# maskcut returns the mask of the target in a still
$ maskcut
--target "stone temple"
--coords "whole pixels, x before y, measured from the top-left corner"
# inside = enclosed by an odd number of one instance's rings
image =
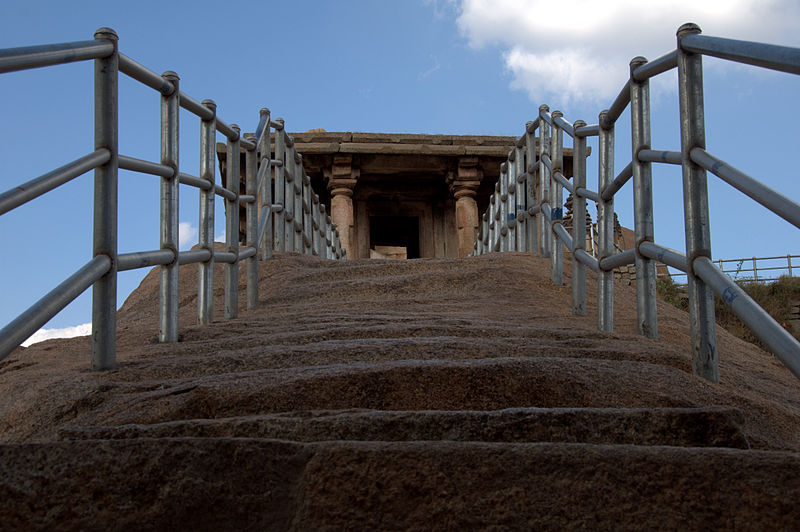
[[[312,130],[304,133],[292,133],[297,151],[303,155],[303,165],[314,190],[338,227],[341,241],[348,258],[440,258],[466,256],[472,251],[481,215],[487,208],[503,163],[516,142],[516,137],[496,136],[367,133]],[[223,180],[225,184],[225,145],[219,143],[217,151]],[[572,176],[572,151],[565,149],[564,166],[565,176]],[[244,176],[244,157],[241,171]]]

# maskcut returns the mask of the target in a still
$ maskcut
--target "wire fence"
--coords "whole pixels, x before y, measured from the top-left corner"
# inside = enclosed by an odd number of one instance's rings
[[[800,255],[789,255],[766,257],[753,257],[733,259],[714,259],[713,262],[718,268],[735,282],[740,283],[752,282],[765,283],[773,282],[782,277],[793,277],[800,276]],[[687,274],[679,271],[671,271],[667,273],[659,274],[659,276],[668,276],[677,284],[687,284]]]

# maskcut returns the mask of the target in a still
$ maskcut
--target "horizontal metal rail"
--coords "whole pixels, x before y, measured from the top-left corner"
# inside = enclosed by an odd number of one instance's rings
[[[599,124],[595,124],[591,125],[581,126],[575,129],[575,136],[579,137],[598,136],[600,128]]]
[[[541,161],[548,170],[548,171],[552,172],[552,162],[549,155],[544,153],[541,157]]]
[[[195,263],[206,262],[212,258],[212,252],[208,249],[196,249],[178,253],[178,261],[179,265],[193,264]]]
[[[124,54],[119,53],[119,70],[123,73],[145,85],[154,89],[165,96],[171,95],[175,89],[172,83],[168,80],[140,64]]]
[[[678,165],[682,165],[682,154],[678,151],[655,150],[647,149],[638,151],[637,158],[640,162],[651,162],[664,163]]]
[[[628,164],[617,176],[617,177],[602,190],[600,196],[603,201],[610,201],[614,196],[631,178],[633,174],[632,163],[628,163]]]
[[[697,34],[684,36],[680,40],[680,45],[683,50],[765,68],[795,74],[800,74],[800,49],[769,44],[716,37]]]
[[[163,177],[174,177],[175,169],[169,166],[145,160],[122,155],[119,155],[119,168],[125,170],[133,171]]]
[[[185,185],[192,186],[204,190],[211,190],[213,185],[210,181],[203,179],[181,172],[178,175],[180,183]]]
[[[688,272],[688,266],[685,254],[679,252],[656,244],[651,242],[642,242],[639,246],[639,252],[646,257],[655,260],[684,272]]]
[[[572,124],[571,124],[565,119],[561,116],[556,116],[553,120],[554,125],[558,126],[560,128],[571,137],[574,138],[575,136],[575,132]]]
[[[597,273],[601,272],[598,261],[583,249],[578,249],[574,251],[575,259],[584,264]]]
[[[168,249],[160,249],[158,250],[128,253],[118,255],[117,262],[117,267],[118,271],[127,271],[147,267],[170,264],[175,260],[175,255],[173,251]]]
[[[599,127],[603,129],[610,129],[615,123],[630,102],[630,81],[627,81],[612,104],[607,113],[603,117],[600,122]]]
[[[238,132],[236,132],[233,128],[217,117],[216,122],[216,130],[226,136],[229,140],[234,141],[239,140],[240,137]]]
[[[676,49],[666,54],[635,69],[632,74],[633,79],[638,82],[642,82],[648,79],[677,67],[677,61],[678,55]]]
[[[208,121],[215,117],[215,112],[210,109],[206,106],[191,97],[180,90],[179,95],[179,106],[194,114],[203,120]],[[229,127],[223,123],[225,130],[221,129],[220,128],[221,119],[217,118],[217,131],[223,132],[229,139],[232,135],[238,138],[238,134]]]
[[[0,74],[10,72],[106,57],[112,54],[115,48],[111,41],[93,40],[13,48],[4,49],[0,50]]]
[[[714,291],[768,348],[796,377],[800,378],[800,342],[781,326],[740,287],[721,271],[706,257],[699,257],[693,261],[694,273],[710,286]]]
[[[553,226],[553,230],[556,235],[561,239],[567,248],[570,252],[574,251],[573,240],[567,231],[561,223],[554,223]]]
[[[600,201],[600,197],[597,192],[581,187],[581,188],[576,189],[574,193],[578,196],[581,197],[593,200],[593,201],[598,202]]]
[[[7,191],[0,195],[0,215],[10,211],[60,186],[81,175],[108,162],[111,156],[109,150],[101,148],[74,161],[42,175],[14,188]]]
[[[571,193],[573,193],[574,189],[573,185],[562,173],[557,171],[553,173],[553,178]]]
[[[246,247],[240,249],[238,257],[240,261],[248,258],[253,257],[257,254],[257,249],[254,247]]]
[[[741,171],[729,165],[701,148],[693,148],[689,154],[692,161],[721,178],[724,181],[800,229],[800,205]]]
[[[610,271],[620,267],[634,263],[636,256],[634,249],[630,249],[621,253],[615,254],[608,257],[602,258],[599,262],[600,269],[604,271]]]
[[[105,255],[98,255],[91,260],[12,321],[0,330],[0,360],[5,358],[25,340],[38,330],[76,298],[111,269],[111,259]]]
[[[231,201],[236,201],[238,197],[236,193],[229,190],[219,185],[215,185],[215,194]]]
[[[214,251],[214,260],[217,262],[232,264],[237,262],[238,258],[236,253],[230,252],[220,252]]]

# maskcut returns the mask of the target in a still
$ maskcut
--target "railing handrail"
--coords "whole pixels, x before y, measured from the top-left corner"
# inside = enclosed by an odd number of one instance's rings
[[[487,211],[483,214],[473,254],[512,250],[533,252],[551,258],[551,280],[562,285],[562,247],[573,253],[572,292],[574,315],[585,315],[585,267],[598,271],[598,329],[608,332],[613,331],[613,269],[628,264],[636,264],[637,318],[639,333],[652,338],[658,337],[655,293],[656,261],[680,270],[689,277],[694,372],[716,383],[719,378],[712,288],[794,374],[800,379],[800,343],[753,301],[711,259],[706,171],[710,172],[800,229],[800,204],[705,151],[705,130],[703,115],[702,54],[800,75],[800,49],[700,35],[700,27],[686,23],[677,32],[677,48],[652,61],[637,56],[630,62],[630,76],[608,109],[600,112],[597,126],[586,126],[584,121],[568,122],[560,111],[551,112],[546,105],[540,106],[536,121],[528,122],[517,144],[525,149],[510,152],[508,163],[504,163]],[[655,163],[682,165],[685,204],[686,246],[685,254],[654,243],[651,165]],[[678,67],[682,150],[655,150],[650,145],[649,79]],[[636,246],[618,254],[614,248],[614,196],[633,178]],[[631,109],[632,161],[614,178],[614,125],[628,105]],[[598,194],[586,189],[585,135],[599,135]],[[586,197],[598,202],[597,257],[586,253]],[[505,182],[518,177],[513,162],[524,158],[525,190],[535,190],[534,197],[514,193]],[[561,188],[573,191],[572,235],[563,227],[561,212]],[[571,183],[562,170],[563,132],[572,138],[574,175]],[[538,130],[538,148],[532,135]]]
[[[292,146],[278,159],[273,156],[269,129],[283,133],[283,120],[271,121],[269,110],[262,108],[255,136],[246,139],[237,126],[220,120],[213,100],[199,102],[179,89],[179,77],[172,71],[159,75],[118,51],[116,32],[105,27],[96,32],[94,40],[6,49],[0,51],[0,73],[94,59],[95,65],[95,151],[0,194],[0,216],[90,171],[95,169],[94,258],[0,330],[0,361],[90,286],[94,287],[92,326],[92,369],[108,369],[116,364],[116,273],[156,265],[162,268],[159,313],[159,339],[163,342],[178,341],[178,265],[199,263],[198,322],[209,323],[213,320],[213,262],[226,264],[225,318],[234,318],[238,312],[238,263],[246,262],[247,309],[258,306],[257,260],[272,259],[273,239],[271,222],[300,212],[292,221],[292,233],[276,239],[279,249],[318,255],[333,259],[346,258],[336,228],[299,165],[290,165],[299,184],[285,197],[272,198],[272,173],[284,168],[283,156],[292,162],[301,157]],[[117,254],[117,184],[119,168],[161,177],[161,249]],[[117,146],[117,81],[119,71],[161,93],[161,162],[155,162],[119,154]],[[177,206],[180,183],[197,188],[201,195],[199,248],[179,253]],[[202,119],[200,177],[179,171],[177,151],[179,141],[178,106]],[[217,131],[227,137],[228,187],[215,185],[214,137]],[[214,250],[214,195],[224,198],[226,210],[226,250]],[[239,212],[241,203],[246,209],[246,241],[240,247]],[[245,151],[245,194],[239,193],[240,148]]]
[[[782,276],[768,277],[759,276],[759,272],[770,271],[788,272],[789,277],[795,277],[794,269],[800,266],[799,262],[794,268],[790,259],[800,259],[800,255],[787,254],[787,255],[763,257],[746,257],[734,259],[713,259],[713,262],[722,273],[728,274],[732,273],[736,274],[733,279],[734,282],[760,282],[775,281]],[[786,261],[786,265],[758,267],[757,261],[775,261],[781,260]],[[725,269],[724,263],[738,263],[741,265],[734,269]],[[672,274],[666,272],[658,276],[683,277],[686,273]],[[739,278],[737,274],[752,272],[754,277],[747,277]],[[746,261],[752,267],[743,267]],[[678,284],[686,284],[684,283],[675,283]]]

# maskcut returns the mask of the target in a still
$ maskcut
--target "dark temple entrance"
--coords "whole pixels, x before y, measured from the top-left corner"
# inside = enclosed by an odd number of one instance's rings
[[[388,251],[395,253],[399,251],[393,248],[405,248],[405,258],[411,259],[420,257],[419,217],[413,216],[370,216],[369,221],[370,249],[384,254]]]

